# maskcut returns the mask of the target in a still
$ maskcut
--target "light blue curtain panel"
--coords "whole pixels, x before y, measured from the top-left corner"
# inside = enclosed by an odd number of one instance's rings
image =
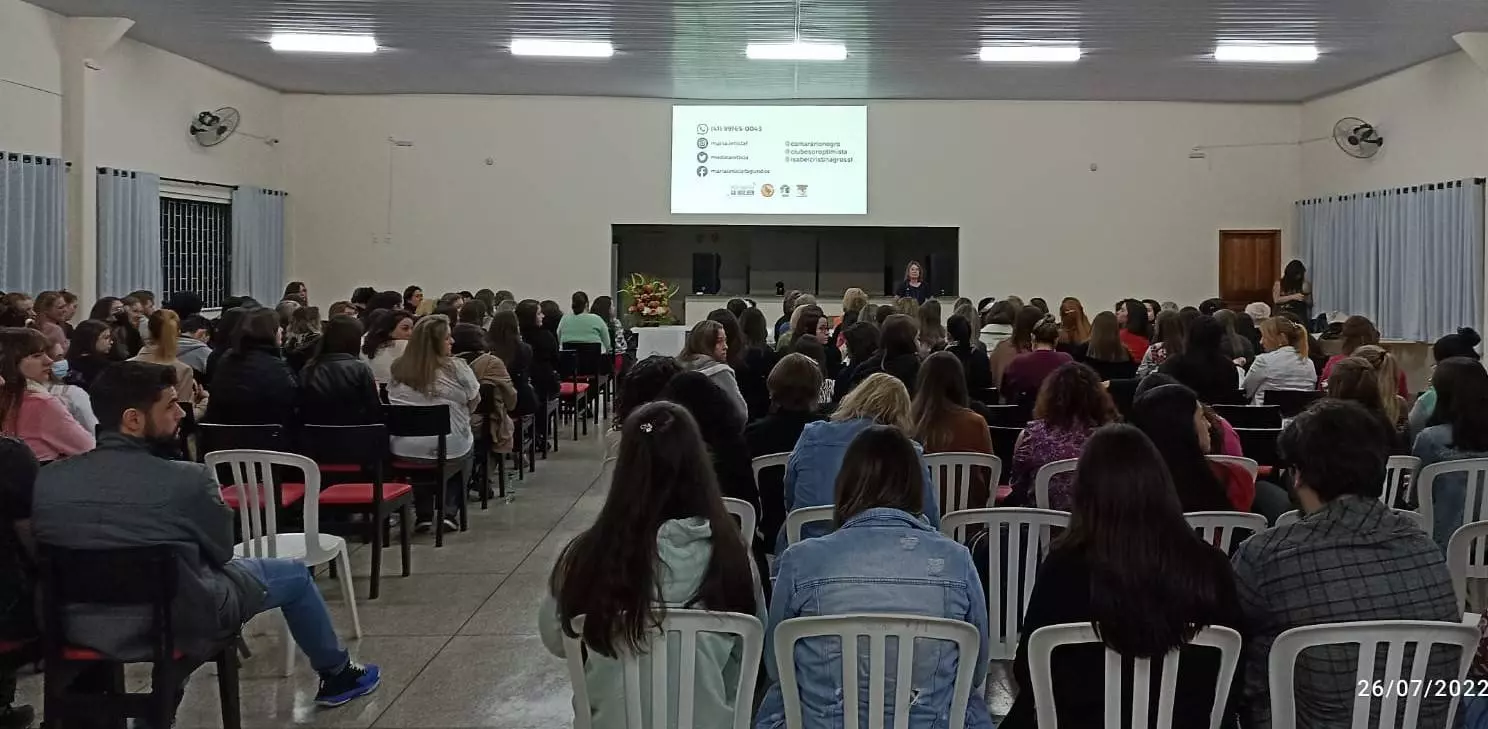
[[[284,255],[287,193],[246,186],[234,191],[232,202],[232,259],[230,287],[234,294],[251,296],[266,306],[273,306],[278,302],[284,287]]]
[[[1484,286],[1484,189],[1482,180],[1469,179],[1301,201],[1296,203],[1299,258],[1306,264],[1313,285],[1315,311],[1365,315],[1374,321],[1384,338],[1428,342],[1466,325],[1482,330]]]
[[[0,151],[0,290],[35,294],[41,291],[62,289],[66,284],[66,165],[61,159]]]
[[[161,291],[163,284],[160,201],[160,179],[158,175],[142,172],[104,168],[99,168],[97,174],[97,234],[98,256],[97,283],[99,296],[123,296],[135,290]]]

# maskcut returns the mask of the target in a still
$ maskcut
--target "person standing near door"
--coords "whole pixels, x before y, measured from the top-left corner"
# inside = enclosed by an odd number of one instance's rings
[[[1284,312],[1292,313],[1304,323],[1311,322],[1312,298],[1312,287],[1306,276],[1306,269],[1302,262],[1295,259],[1288,263],[1281,278],[1273,286],[1273,302],[1278,314]]]

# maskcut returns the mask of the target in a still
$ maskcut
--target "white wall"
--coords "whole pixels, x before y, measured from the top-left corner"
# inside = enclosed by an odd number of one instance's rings
[[[286,97],[284,159],[290,192],[295,198],[293,271],[316,291],[336,298],[363,284],[395,289],[415,280],[427,289],[509,288],[524,296],[564,297],[574,288],[604,289],[608,280],[611,223],[936,225],[961,227],[960,291],[1056,298],[1072,293],[1095,303],[1135,295],[1194,302],[1216,294],[1218,228],[1290,228],[1291,202],[1298,197],[1298,150],[1288,146],[1214,151],[1206,161],[1187,158],[1193,145],[1294,141],[1298,127],[1298,106],[1133,103],[873,102],[869,110],[869,215],[853,217],[673,216],[668,213],[670,102],[660,100],[534,97],[342,97],[294,95]],[[414,147],[392,147],[388,137],[411,141]]]
[[[0,136],[0,150],[35,153],[55,156],[61,152],[61,73],[58,45],[52,31],[57,16],[38,7],[15,0],[0,0]],[[26,88],[14,84],[22,84],[36,88]]]

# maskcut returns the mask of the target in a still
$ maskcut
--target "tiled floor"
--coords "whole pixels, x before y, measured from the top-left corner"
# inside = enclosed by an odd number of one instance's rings
[[[352,559],[364,638],[348,642],[356,658],[382,666],[384,683],[376,694],[338,709],[318,710],[312,703],[317,681],[301,655],[293,677],[283,677],[282,623],[275,612],[258,617],[244,630],[254,655],[242,668],[241,709],[245,727],[262,728],[298,726],[393,729],[555,729],[572,726],[571,694],[564,662],[548,653],[537,636],[536,614],[554,558],[572,537],[590,524],[602,505],[606,490],[596,483],[603,449],[595,430],[578,442],[567,440],[518,487],[512,503],[493,501],[488,511],[470,508],[470,532],[447,536],[445,548],[435,550],[431,536],[415,536],[412,576],[400,577],[401,563],[397,547],[385,550],[382,594],[377,601],[366,600],[369,548],[354,544]],[[220,727],[215,676],[210,665],[194,675],[176,725],[182,729]],[[323,575],[319,582],[338,628],[349,635],[350,623],[336,582]],[[40,707],[40,678],[33,675],[22,680],[22,700]],[[1006,691],[993,685],[994,713],[1006,711]],[[148,674],[132,675],[132,684],[143,686]]]

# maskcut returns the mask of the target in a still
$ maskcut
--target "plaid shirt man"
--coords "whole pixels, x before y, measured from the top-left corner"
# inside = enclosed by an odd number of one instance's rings
[[[1371,620],[1427,620],[1459,622],[1461,618],[1445,560],[1436,544],[1408,517],[1397,514],[1376,499],[1345,494],[1295,524],[1262,532],[1243,543],[1232,559],[1246,627],[1241,669],[1243,678],[1241,716],[1246,729],[1271,728],[1268,659],[1275,638],[1290,628],[1326,623]],[[1356,690],[1357,646],[1326,646],[1302,651],[1294,671],[1297,726],[1302,728],[1349,727]],[[1456,678],[1457,650],[1438,646],[1432,653],[1427,679]],[[1422,697],[1420,726],[1439,726],[1444,719],[1448,700]],[[1378,650],[1377,660],[1382,668],[1386,651]]]

